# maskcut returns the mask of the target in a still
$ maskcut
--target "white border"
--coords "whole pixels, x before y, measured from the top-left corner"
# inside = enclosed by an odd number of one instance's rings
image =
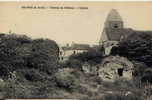
[[[110,2],[121,2],[119,1],[124,2],[128,2],[126,1],[132,2],[136,2],[134,1],[139,2],[137,1],[142,2],[149,2],[150,1],[151,3],[152,0],[0,0],[1,1],[93,1],[91,2],[96,1]]]

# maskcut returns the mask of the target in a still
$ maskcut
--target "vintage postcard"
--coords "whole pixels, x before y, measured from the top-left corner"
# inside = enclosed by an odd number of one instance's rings
[[[101,1],[95,2],[82,1],[76,2],[65,1],[37,2],[27,1],[29,2],[0,2],[0,99],[13,100],[17,99],[22,100],[28,99],[29,100],[81,100],[152,100],[152,2],[105,2]]]

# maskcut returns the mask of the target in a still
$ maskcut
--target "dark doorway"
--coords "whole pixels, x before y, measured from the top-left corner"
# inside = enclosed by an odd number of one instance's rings
[[[73,51],[73,54],[76,54],[76,51]]]
[[[119,76],[123,76],[123,68],[119,68],[118,70],[118,74]]]

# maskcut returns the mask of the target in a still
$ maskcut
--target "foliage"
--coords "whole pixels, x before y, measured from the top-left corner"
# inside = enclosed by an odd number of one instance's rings
[[[112,50],[111,54],[114,55],[118,55],[126,57],[131,60],[142,62],[149,66],[150,67],[151,67],[152,59],[151,61],[152,55],[152,36],[151,34],[152,32],[142,32],[134,31],[134,33],[133,33],[125,39],[119,43],[118,47],[116,47],[112,48]]]
[[[143,76],[143,75],[145,71],[145,70],[149,67],[142,62],[134,61],[133,60],[134,68],[133,75],[137,77],[139,77]]]
[[[151,82],[152,78],[151,80],[151,74],[152,72],[150,71],[151,72],[146,72],[146,69],[149,68],[151,69],[152,65],[151,67],[152,62],[151,57],[152,59],[152,32],[147,31],[145,32],[138,31],[134,31],[132,34],[125,39],[119,43],[118,47],[113,47],[111,53],[113,55],[118,55],[126,57],[132,61],[133,63],[134,61],[134,67],[135,65],[133,75],[137,77],[138,76],[143,81],[141,82],[145,82],[147,81]]]
[[[152,83],[152,68],[147,68],[144,72],[144,73],[141,79],[142,82],[148,82]]]
[[[95,65],[101,63],[101,62],[103,58],[103,48],[101,47],[97,47],[99,48],[92,48],[90,49],[86,52],[80,53],[75,55],[75,54],[71,56],[70,55],[69,61],[72,61],[74,59],[78,60],[80,62],[87,62],[92,65]]]
[[[26,82],[26,83],[21,82],[23,83],[14,82],[11,80],[12,81],[7,81],[7,84],[4,91],[5,93],[4,97],[7,98],[11,98],[16,99],[14,98],[18,99],[17,98],[27,99],[31,98],[29,99],[34,98],[32,99],[36,98],[34,99],[38,98],[36,99],[44,98],[48,98],[47,94],[46,91],[47,93],[47,88],[45,87],[47,87],[45,83],[43,81],[43,85],[42,83],[30,83],[30,84]]]
[[[19,36],[15,34],[10,34],[12,35],[5,35],[1,37],[0,46],[0,67],[1,71],[0,75],[3,77],[4,76],[8,76],[9,72],[13,72],[12,71],[17,69],[19,68],[23,68],[26,64],[25,60],[30,54],[30,52],[28,48],[31,48],[26,44],[30,44],[31,43],[31,39],[25,36]]]
[[[43,72],[36,69],[24,68],[25,69],[20,69],[16,70],[15,76],[5,81],[5,87],[4,85],[5,89],[3,90],[4,94],[4,97],[7,98],[20,98],[24,99],[28,98],[29,99],[34,98],[32,99],[37,98],[37,99],[44,98],[42,99],[47,98],[48,98],[49,93],[51,88],[54,87],[55,87],[55,81],[53,81],[53,76],[48,75],[46,72]]]
[[[65,68],[63,69],[58,70],[58,71],[55,75],[55,80],[57,84],[58,87],[65,89],[69,91],[73,91],[71,90],[75,87],[73,86],[76,86],[76,77],[72,74],[73,70],[74,69]]]
[[[69,59],[65,64],[64,66],[67,67],[72,68],[81,69],[81,67],[83,63],[84,62],[79,61],[81,60],[75,59]]]
[[[17,81],[23,82],[24,81],[36,82],[43,81],[46,79],[47,79],[47,74],[46,74],[43,72],[33,68],[23,68],[25,69],[20,69],[16,70],[16,73]]]
[[[1,73],[0,71],[0,76],[4,78],[8,78],[9,74],[14,71],[18,69],[23,69],[28,67],[29,68],[33,68],[41,70],[43,69],[44,70],[50,72],[56,69],[57,64],[58,60],[58,52],[59,52],[57,44],[54,41],[46,39],[39,39],[33,40],[28,37],[24,35],[10,34],[6,35],[2,35],[0,38],[0,67]]]
[[[103,100],[145,100],[140,96],[138,96],[134,94],[130,94],[126,96],[126,95],[119,93],[115,93],[111,94],[108,94],[104,95],[103,99],[104,98]]]
[[[31,68],[35,68],[40,70],[47,71],[49,73],[53,73],[56,69],[57,71],[58,57],[59,50],[57,45],[54,41],[46,39],[35,39],[37,40],[33,40],[32,43],[32,48],[30,57],[27,59],[28,63],[28,65],[27,66]]]
[[[4,35],[0,37],[0,71],[1,69],[0,76],[2,77],[8,77],[7,79],[5,78],[0,83],[1,84],[0,91],[4,98],[23,98],[21,99],[28,98],[28,99],[45,98],[74,98],[81,99],[86,98],[94,100],[99,100],[95,97],[101,98],[106,90],[111,90],[115,92],[115,90],[119,91],[120,90],[128,90],[128,89],[133,91],[138,90],[130,83],[125,81],[119,80],[114,83],[109,83],[109,88],[106,83],[104,84],[102,80],[96,75],[92,75],[83,73],[83,71],[74,68],[80,68],[84,62],[87,62],[93,66],[101,62],[103,58],[102,51],[101,49],[91,49],[87,52],[80,54],[71,56],[68,62],[63,65],[71,68],[62,68],[58,69],[58,55],[59,49],[55,42],[47,39],[38,39],[34,40],[25,36],[15,35],[13,34],[9,35]],[[137,93],[132,95],[134,96],[126,97],[130,100],[135,100],[129,98],[138,97]],[[119,99],[119,94],[111,97]],[[109,98],[105,100],[110,100]],[[146,72],[148,71],[143,71]],[[132,92],[135,93],[137,92]]]

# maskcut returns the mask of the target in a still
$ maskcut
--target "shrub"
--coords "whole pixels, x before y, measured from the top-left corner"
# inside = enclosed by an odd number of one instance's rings
[[[118,47],[116,47],[112,48],[111,54],[114,55],[118,55],[126,57],[130,60],[135,61],[143,62],[150,67],[151,67],[152,59],[151,61],[152,53],[152,36],[151,34],[152,32],[142,32],[134,31],[132,34],[118,44]]]
[[[56,70],[57,70],[58,58],[59,49],[57,45],[54,41],[46,39],[37,39],[33,40],[26,36],[24,35],[10,34],[8,35],[2,35],[0,38],[1,39],[0,44],[0,70],[1,68],[0,76],[4,78],[8,78],[8,75],[12,72],[18,69],[31,68],[33,68],[41,70],[46,71],[49,73],[53,73],[55,69]]]
[[[146,65],[142,62],[133,61],[134,67],[133,75],[136,77],[140,77],[143,76],[144,72],[148,67],[147,65]]]
[[[68,91],[72,91],[73,90],[75,85],[76,85],[76,77],[72,74],[73,70],[74,69],[64,68],[62,69],[60,69],[55,75],[55,79],[58,87],[62,88]]]
[[[141,79],[142,82],[147,82],[152,83],[152,68],[149,68],[145,70],[143,75]]]
[[[47,71],[49,73],[54,73],[55,70],[57,70],[58,58],[59,49],[57,45],[54,41],[46,39],[35,39],[37,40],[33,40],[32,45],[32,49],[30,57],[27,60],[28,64],[26,65],[30,68],[34,68],[38,69],[42,71]]]
[[[13,34],[9,35],[5,35],[1,37],[0,38],[1,38],[0,45],[0,64],[1,68],[0,68],[2,71],[0,75],[5,77],[8,76],[9,72],[13,72],[11,71],[15,70],[19,68],[22,68],[26,66],[26,57],[27,59],[30,54],[29,45],[30,42],[31,44],[31,39],[25,36]]]
[[[138,96],[134,94],[125,95],[125,94],[118,93],[114,93],[112,94],[108,94],[104,95],[103,100],[145,100],[140,96]]]
[[[102,47],[98,47],[96,48],[92,48],[90,49],[86,52],[75,54],[70,56],[69,58],[69,62],[75,60],[77,60],[77,62],[81,63],[83,63],[79,65],[82,65],[84,63],[82,62],[87,62],[92,65],[95,65],[101,63],[101,62],[103,58],[103,48]]]
[[[80,69],[81,71],[82,68],[81,67],[83,63],[84,62],[79,61],[81,60],[73,59],[69,59],[64,66],[66,67]]]
[[[14,98],[12,99],[16,98],[29,99],[36,98],[34,99],[38,98],[36,99],[44,98],[42,99],[47,98],[48,98],[48,92],[50,92],[50,89],[55,87],[55,81],[53,81],[53,77],[49,75],[45,72],[40,71],[36,69],[32,69],[27,68],[23,69],[20,69],[16,70],[16,77],[11,78],[7,80],[6,81],[5,90],[3,90],[4,94],[4,97],[7,98]]]
[[[20,98],[25,99],[33,99],[31,98],[35,99],[33,98],[37,99],[35,98],[39,99],[41,98],[45,99],[43,98],[48,98],[46,88],[45,90],[45,85],[47,84],[37,83],[38,84],[34,83],[36,84],[32,83],[34,84],[30,83],[32,84],[26,83],[20,83],[16,82],[18,83],[12,81],[12,80],[8,81],[7,80],[7,84],[4,91],[5,92],[4,97],[5,98],[9,98],[9,99],[11,98],[16,99]]]
[[[16,75],[18,79],[18,81],[21,81],[26,80],[31,82],[44,81],[45,81],[46,77],[47,79],[47,74],[43,73],[45,72],[40,72],[40,71],[36,69],[24,68],[25,69],[20,69],[16,70]]]

